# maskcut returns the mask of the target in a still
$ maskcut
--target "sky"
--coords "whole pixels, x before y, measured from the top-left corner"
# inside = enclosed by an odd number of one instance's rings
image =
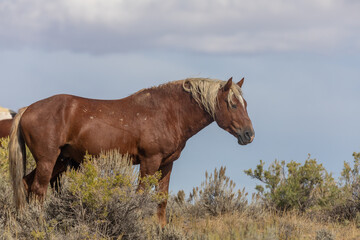
[[[206,77],[226,80],[232,76],[235,82],[245,77],[243,88],[244,96],[248,103],[248,111],[255,130],[254,142],[245,146],[238,145],[237,140],[214,123],[204,129],[189,140],[179,159],[175,162],[170,183],[170,190],[173,194],[182,189],[188,193],[205,179],[205,171],[211,172],[222,165],[227,167],[226,174],[235,182],[238,189],[244,188],[251,194],[258,182],[245,175],[244,170],[255,168],[261,159],[268,165],[276,159],[280,160],[304,162],[309,154],[337,178],[340,174],[344,161],[352,162],[352,152],[360,152],[360,14],[360,2],[355,0],[310,0],[296,1],[274,0],[196,0],[140,0],[136,1],[122,0],[0,0],[0,106],[16,110],[44,98],[60,93],[67,93],[85,97],[103,99],[117,99],[125,97],[141,89],[189,77]]]

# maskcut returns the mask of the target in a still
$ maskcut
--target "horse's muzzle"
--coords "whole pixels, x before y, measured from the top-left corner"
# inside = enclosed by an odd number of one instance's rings
[[[237,134],[238,143],[241,145],[246,145],[252,142],[255,136],[255,134],[254,130],[250,129],[249,130],[239,131]]]

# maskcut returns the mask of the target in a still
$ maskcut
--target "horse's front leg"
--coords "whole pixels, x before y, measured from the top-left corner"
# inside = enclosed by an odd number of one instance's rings
[[[66,171],[67,171],[68,168],[77,170],[79,167],[79,163],[78,163],[74,160],[69,158],[65,158],[61,156],[59,156],[53,170],[51,180],[50,178],[50,182],[51,188],[57,192],[61,189],[61,185],[60,181],[62,173]]]
[[[168,192],[170,176],[173,164],[173,162],[171,162],[165,165],[161,166],[161,163],[162,159],[160,156],[156,156],[156,157],[144,159],[144,160],[140,162],[140,174],[141,178],[142,178],[148,175],[154,175],[157,171],[161,171],[161,176],[159,182],[158,191],[166,196]],[[166,197],[158,206],[158,211],[157,213],[159,222],[161,226],[165,226],[166,224],[166,211],[167,199]],[[138,186],[139,189],[143,188],[143,185],[140,180],[139,188]]]
[[[163,195],[167,195],[168,194],[169,184],[171,172],[172,170],[173,162],[171,162],[164,166],[162,166],[158,169],[161,171],[161,177],[159,183],[159,192],[165,194]],[[158,206],[158,210],[157,214],[159,222],[163,228],[165,226],[167,222],[166,219],[166,210],[167,200],[167,196],[166,197]]]

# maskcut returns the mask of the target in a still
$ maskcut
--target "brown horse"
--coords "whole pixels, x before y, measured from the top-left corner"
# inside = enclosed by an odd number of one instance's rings
[[[13,119],[2,119],[4,120],[0,120],[0,138],[4,138],[9,136],[12,123],[13,123]]]
[[[16,114],[16,112],[6,108],[0,107],[0,138],[4,138],[9,136],[12,123],[13,122],[13,118]]]
[[[40,199],[44,198],[49,182],[53,180],[67,168],[61,159],[71,158],[79,163],[83,160],[85,152],[95,155],[105,150],[117,149],[122,153],[129,153],[133,158],[133,164],[140,164],[140,176],[151,175],[160,170],[162,175],[159,184],[159,190],[164,193],[168,192],[169,181],[173,163],[180,155],[188,139],[215,120],[219,126],[237,138],[239,144],[245,145],[253,141],[254,133],[251,121],[247,113],[247,104],[242,95],[241,87],[244,79],[234,85],[231,78],[227,81],[198,78],[171,82],[152,88],[142,90],[123,99],[117,100],[97,100],[68,95],[57,95],[37,102],[26,108],[21,109],[15,118],[10,137],[10,172],[12,178],[15,202],[18,209],[25,205],[25,193],[34,195]],[[28,175],[24,177],[25,158],[24,151],[26,143],[36,160],[37,168]],[[159,220],[162,225],[166,224],[165,211],[167,200],[159,204],[158,213]]]

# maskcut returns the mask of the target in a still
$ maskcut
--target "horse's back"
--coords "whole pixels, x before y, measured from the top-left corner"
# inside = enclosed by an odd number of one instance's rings
[[[64,94],[59,94],[38,101],[32,104],[28,107],[23,115],[22,119],[22,123],[27,120],[32,124],[37,124],[32,120],[36,120],[40,123],[43,122],[42,120],[60,119],[61,118],[71,117],[73,115],[79,115],[79,113],[88,111],[88,109],[95,105],[100,101],[105,101],[80,97],[72,95]]]
[[[126,122],[125,114],[122,110],[122,105],[119,100],[101,100],[84,98],[71,95],[66,95],[62,94],[53,96],[49,98],[41,100],[29,106],[23,115],[21,121],[21,126],[26,143],[35,146],[40,146],[44,144],[51,145],[57,148],[61,148],[63,153],[67,157],[71,157],[76,159],[80,159],[81,155],[87,151],[92,154],[96,154],[104,150],[116,148],[122,148],[126,150],[125,152],[136,153],[136,137],[138,134],[136,129],[128,130],[131,121]]]

